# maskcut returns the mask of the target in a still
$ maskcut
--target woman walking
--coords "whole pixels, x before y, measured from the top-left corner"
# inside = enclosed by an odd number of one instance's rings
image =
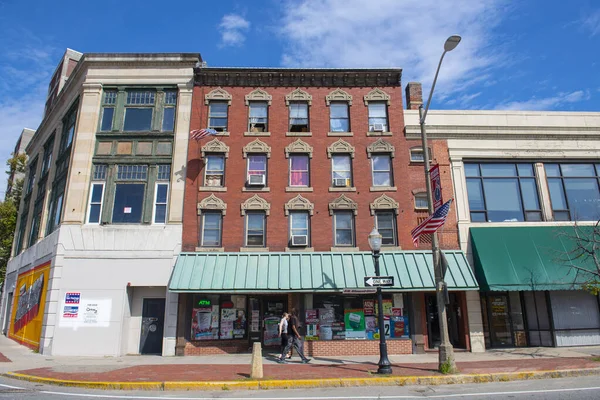
[[[288,326],[289,314],[285,311],[279,324],[279,336],[281,339],[281,355],[277,358],[277,362],[284,362],[285,360],[286,354],[288,350]]]

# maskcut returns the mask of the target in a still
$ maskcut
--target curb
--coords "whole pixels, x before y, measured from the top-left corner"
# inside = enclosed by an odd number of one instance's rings
[[[288,380],[223,381],[201,382],[197,381],[141,382],[130,382],[82,381],[47,378],[12,372],[0,374],[5,377],[32,382],[52,385],[90,389],[119,390],[189,391],[196,390],[252,390],[341,387],[380,386],[437,385],[500,382],[586,376],[595,375],[600,375],[600,368],[513,372],[432,376],[408,376],[361,378],[339,378]]]

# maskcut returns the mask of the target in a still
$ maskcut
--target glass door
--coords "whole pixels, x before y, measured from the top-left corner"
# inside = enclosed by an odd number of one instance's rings
[[[512,337],[509,302],[507,294],[501,294],[497,295],[488,295],[488,308],[490,335],[491,343],[492,347],[504,347],[513,346],[513,341]]]

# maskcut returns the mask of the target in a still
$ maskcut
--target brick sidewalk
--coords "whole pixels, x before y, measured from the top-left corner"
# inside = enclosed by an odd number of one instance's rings
[[[241,381],[249,379],[250,365],[241,364],[227,365],[177,364],[179,365],[144,365],[121,368],[116,367],[106,368],[101,372],[86,372],[86,368],[93,370],[95,367],[77,366],[77,373],[71,367],[69,372],[61,371],[61,367],[29,369],[14,372],[45,378],[64,380],[99,382],[129,382],[178,381],[182,382]],[[372,377],[377,368],[375,363],[350,362],[324,365],[314,364],[301,364],[297,360],[284,365],[264,365],[264,379],[278,380],[287,379],[364,378]],[[457,363],[459,371],[464,374],[478,374],[508,372],[564,370],[575,370],[589,368],[600,368],[600,362],[587,358],[539,358],[534,359],[464,362]],[[393,365],[393,376],[429,376],[440,375],[437,371],[437,364],[424,363],[426,364],[409,364]]]

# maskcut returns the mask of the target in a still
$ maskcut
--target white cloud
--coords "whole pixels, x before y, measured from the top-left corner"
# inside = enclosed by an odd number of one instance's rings
[[[581,27],[586,31],[592,36],[600,33],[600,9],[596,11],[589,14],[581,20]]]
[[[288,44],[282,59],[282,65],[293,67],[403,67],[403,83],[413,80],[423,82],[424,94],[428,93],[447,37],[453,34],[459,34],[464,38],[456,50],[446,55],[436,88],[436,97],[438,101],[464,91],[475,84],[485,84],[491,79],[488,71],[505,65],[508,59],[503,48],[494,44],[493,30],[504,14],[504,0],[407,0],[403,1],[391,0],[323,0],[317,1],[302,0],[294,2],[288,2],[283,10],[282,33]]]
[[[219,26],[219,30],[221,34],[221,47],[230,46],[241,46],[245,40],[245,33],[250,29],[250,22],[243,18],[242,16],[234,14],[228,14],[223,17]]]
[[[526,111],[549,110],[553,110],[570,103],[574,103],[582,101],[589,100],[591,97],[589,90],[579,90],[572,92],[563,92],[559,93],[555,96],[542,98],[534,97],[525,101],[513,101],[500,104],[495,107],[498,110],[521,110]]]

